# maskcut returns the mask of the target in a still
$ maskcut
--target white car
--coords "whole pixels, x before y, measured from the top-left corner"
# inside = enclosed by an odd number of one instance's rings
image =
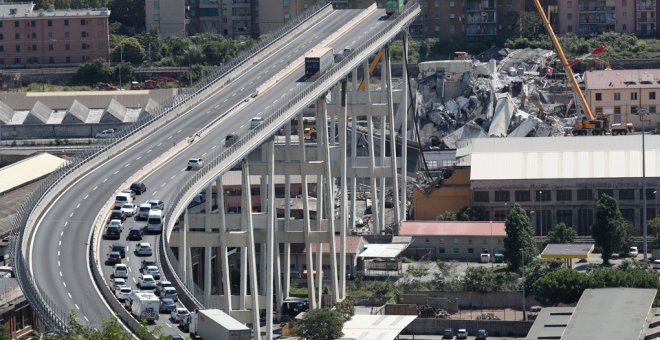
[[[128,269],[126,265],[127,264],[123,264],[119,263],[115,264],[113,272],[113,278],[122,278],[127,279],[128,277]]]
[[[660,269],[660,260],[656,259],[657,260],[653,260],[652,264],[652,268],[655,269]]]
[[[111,284],[111,289],[112,291],[116,291],[119,288],[126,285],[126,282],[124,278],[113,278]]]
[[[147,274],[153,276],[156,280],[160,279],[160,272],[158,267],[154,265],[150,265],[144,270],[144,274]]]
[[[121,229],[123,225],[121,220],[117,219],[113,219],[108,223],[108,227],[113,226],[115,226]]]
[[[200,169],[203,165],[203,159],[199,158],[192,158],[191,160],[190,158],[187,164],[187,170],[196,170]]]
[[[152,275],[151,275],[144,274],[139,277],[138,282],[138,286],[140,289],[155,288],[156,288],[156,281]]]
[[[120,210],[128,217],[133,216],[135,213],[137,208],[136,207],[134,204],[124,204],[121,208]]]
[[[168,287],[172,287],[172,283],[169,281],[161,281],[157,283],[157,287],[155,293],[157,294],[155,295],[160,295],[164,290],[164,289]]]
[[[123,287],[119,287],[115,292],[115,294],[118,300],[120,301],[124,301],[127,299],[129,299],[132,294],[132,289],[128,286],[121,286]]]
[[[466,329],[458,329],[457,336],[456,334],[456,339],[467,339],[468,335],[468,333]]]
[[[98,138],[110,138],[115,132],[115,130],[113,129],[105,129],[107,130],[103,130],[95,134],[95,137]]]
[[[638,247],[634,246],[633,246],[629,248],[628,255],[629,257],[633,257],[633,258],[638,256],[639,254]]]
[[[150,256],[153,254],[151,245],[149,243],[145,242],[139,242],[136,247],[136,253],[137,255],[146,256]]]
[[[190,313],[186,308],[180,307],[178,308],[177,308],[171,312],[171,319],[174,323],[178,323],[184,321],[188,319],[190,315]]]

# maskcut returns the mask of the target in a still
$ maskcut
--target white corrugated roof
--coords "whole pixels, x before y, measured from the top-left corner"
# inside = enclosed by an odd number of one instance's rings
[[[617,178],[642,177],[642,135],[637,135],[623,136],[556,137],[484,139],[471,140],[456,154],[463,156],[468,161],[462,164],[471,166],[471,180],[514,180],[547,179],[604,178]],[[646,177],[660,177],[660,136],[647,134],[645,137]]]
[[[42,153],[13,164],[0,168],[0,193],[2,193],[38,179],[49,174],[67,162],[65,159],[46,153]]]
[[[368,244],[365,250],[361,253],[360,253],[359,257],[364,258],[396,258],[408,247],[409,243],[391,243],[387,244]]]
[[[404,315],[368,315],[356,314],[349,320],[344,323],[342,330],[345,335],[340,339],[380,340],[393,340],[418,316]]]

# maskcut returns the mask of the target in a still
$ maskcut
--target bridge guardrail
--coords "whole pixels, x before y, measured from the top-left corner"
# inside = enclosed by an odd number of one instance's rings
[[[200,93],[229,74],[232,70],[249,61],[283,36],[296,28],[308,19],[327,8],[330,4],[320,4],[310,8],[300,16],[288,23],[268,39],[254,45],[229,63],[218,69],[200,81],[192,88],[183,90],[177,95],[163,102],[151,116],[145,117],[117,132],[115,137],[103,141],[75,157],[72,161],[56,170],[34,189],[16,213],[10,234],[10,258],[13,264],[18,282],[26,297],[46,327],[60,333],[68,333],[68,311],[63,311],[46,295],[33,278],[26,263],[27,242],[31,239],[36,220],[46,210],[40,203],[48,202],[47,198],[53,198],[62,191],[67,184],[78,178],[81,174],[115,155],[123,144],[130,144],[153,130],[143,130],[148,126],[154,130],[178,117],[186,111],[207,98],[197,98]]]
[[[239,136],[243,136],[236,143],[229,147],[214,152],[208,157],[209,161],[190,178],[181,188],[174,197],[171,210],[167,220],[167,228],[162,232],[167,233],[162,242],[163,248],[170,249],[168,239],[176,221],[196,192],[190,192],[197,182],[206,176],[225,160],[248,144],[255,145],[255,138],[291,108],[301,103],[304,98],[314,91],[318,92],[320,87],[329,79],[336,76],[348,63],[354,63],[358,55],[381,38],[387,32],[392,30],[395,26],[400,25],[400,20],[410,15],[419,8],[419,3],[413,2],[398,14],[391,18],[391,22],[370,37],[341,61],[337,63],[321,74],[312,79],[312,83],[296,94],[287,96],[278,108],[269,110],[270,113],[260,125]],[[194,297],[200,305],[204,306],[201,302],[204,298],[184,287],[181,291]],[[166,258],[166,265],[171,266],[174,261]],[[181,268],[167,268],[171,271],[179,272]]]

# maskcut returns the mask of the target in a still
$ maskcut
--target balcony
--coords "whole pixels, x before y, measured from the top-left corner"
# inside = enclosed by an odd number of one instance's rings
[[[468,1],[466,12],[472,12],[479,11],[477,12],[486,11],[496,11],[496,1],[494,0],[489,0],[484,6],[484,1]]]
[[[646,17],[637,17],[636,20],[638,24],[641,23],[646,23],[653,24],[656,22],[656,18]]]
[[[655,1],[651,2],[638,2],[636,5],[636,10],[641,11],[649,10],[650,11],[654,11],[656,10],[656,6]]]
[[[468,24],[466,28],[466,36],[495,36],[497,32],[496,29],[496,25],[492,24]]]
[[[615,9],[615,7],[611,6],[600,6],[596,5],[592,6],[588,5],[584,5],[582,6],[578,5],[578,11],[581,12],[610,12],[614,13]]]

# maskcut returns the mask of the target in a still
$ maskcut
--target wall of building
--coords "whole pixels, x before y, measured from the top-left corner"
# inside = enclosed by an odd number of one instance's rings
[[[147,31],[154,28],[158,30],[161,36],[177,36],[181,37],[186,36],[185,19],[185,0],[145,0],[145,20]]]
[[[636,129],[641,129],[642,125],[638,113],[640,108],[644,108],[648,114],[645,118],[644,124],[648,128],[660,127],[660,85],[647,88],[633,88],[635,87],[589,90],[586,92],[590,107],[593,112],[604,112],[611,116],[612,123],[632,123]]]
[[[435,334],[440,335],[447,328],[457,329],[464,328],[468,331],[468,334],[475,334],[480,329],[487,329],[489,336],[525,337],[531,328],[533,321],[499,321],[471,320],[457,320],[430,318],[416,318],[409,326],[404,329],[403,334],[419,334],[430,335]]]
[[[441,308],[453,313],[458,311],[458,309],[472,309],[491,308],[497,309],[508,308],[522,310],[523,306],[522,296],[521,292],[501,292],[487,293],[465,292],[453,292],[427,291],[421,292],[407,291],[397,298],[397,303],[405,304],[428,305],[437,308]],[[541,304],[531,296],[525,297],[525,307]]]
[[[413,219],[420,220],[435,220],[438,215],[446,211],[451,211],[456,212],[462,208],[470,205],[471,200],[470,185],[470,173],[469,168],[456,168],[453,173],[452,176],[442,181],[439,187],[432,189],[428,192],[424,192],[421,188],[413,187],[412,210],[413,208]]]
[[[404,251],[403,255],[417,259],[424,257],[424,259],[434,259],[468,261],[480,261],[480,255],[484,249],[489,249],[491,254],[495,253],[499,250],[503,249],[503,237],[477,236],[413,236],[410,246]]]

